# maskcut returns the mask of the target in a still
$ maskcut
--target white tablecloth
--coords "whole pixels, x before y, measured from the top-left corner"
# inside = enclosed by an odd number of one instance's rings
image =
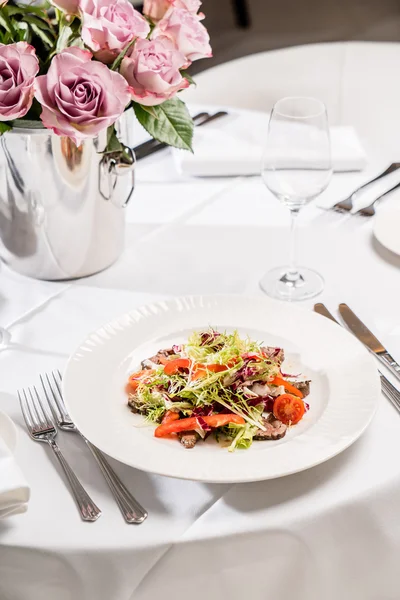
[[[0,522],[0,598],[6,600],[174,600],[211,598],[299,600],[398,600],[400,585],[398,562],[400,550],[400,417],[384,397],[371,427],[353,447],[324,465],[280,480],[229,486],[173,480],[136,471],[113,461],[117,472],[150,514],[143,526],[126,526],[92,458],[76,435],[60,434],[59,441],[76,472],[104,513],[96,524],[82,523],[47,447],[32,442],[25,433],[14,390],[33,383],[40,372],[63,367],[69,354],[86,333],[116,315],[155,298],[191,293],[259,294],[258,281],[265,270],[286,261],[289,217],[285,209],[268,193],[259,178],[145,182],[141,177],[127,213],[128,235],[126,251],[118,263],[103,273],[72,283],[46,283],[25,279],[3,267],[0,273],[0,321],[11,329],[12,345],[0,353],[0,407],[14,419],[20,432],[16,458],[33,490],[28,513]],[[310,205],[301,218],[300,261],[322,272],[327,283],[321,299],[334,311],[339,302],[346,301],[380,337],[394,356],[400,357],[399,293],[400,289],[400,259],[381,248],[372,236],[372,222],[339,216]],[[371,165],[364,174],[337,174],[321,202],[329,204],[343,197],[373,170],[397,158],[395,150],[397,108],[376,143],[375,114],[371,116],[371,136],[366,122],[356,124],[367,146]],[[358,78],[362,65],[353,56],[363,57],[360,45],[334,45]],[[282,65],[276,52],[275,74],[279,74],[290,61],[285,50]],[[319,46],[313,55],[318,63],[324,52],[332,53],[332,46]],[[351,81],[343,60],[336,68]],[[292,60],[296,62],[304,49],[292,49]],[[397,75],[394,70],[387,85],[389,89]],[[382,102],[387,102],[380,79]],[[305,310],[311,310],[312,301],[303,304]],[[391,56],[400,56],[397,46]],[[396,195],[385,202],[396,202]]]

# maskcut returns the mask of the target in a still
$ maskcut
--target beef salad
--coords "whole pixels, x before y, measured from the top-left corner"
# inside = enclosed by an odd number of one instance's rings
[[[282,372],[281,367],[284,357],[284,349],[268,346],[239,336],[238,332],[223,333],[210,329],[193,333],[185,344],[174,345],[170,348],[160,350],[156,355],[143,360],[140,370],[131,374],[127,382],[128,404],[131,410],[144,416],[149,422],[157,424],[154,435],[159,438],[177,439],[186,448],[193,448],[198,441],[212,434],[231,451],[240,448],[249,448],[254,440],[277,440],[285,436],[289,427],[297,424],[309,408],[304,399],[310,392],[310,381],[300,381]]]

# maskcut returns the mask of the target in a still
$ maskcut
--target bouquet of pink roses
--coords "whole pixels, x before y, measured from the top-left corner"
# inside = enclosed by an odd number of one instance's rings
[[[113,148],[116,142],[114,124],[124,111],[132,107],[139,121],[153,138],[179,148],[191,149],[193,124],[185,105],[176,95],[192,82],[186,70],[194,60],[212,56],[207,30],[201,22],[203,15],[198,13],[201,0],[144,0],[143,16],[128,0],[53,0],[27,4],[10,0],[0,0],[0,134],[20,125],[29,127],[41,120],[43,126],[54,131],[57,135],[70,137],[78,147],[84,138],[93,137],[107,127],[109,148]]]

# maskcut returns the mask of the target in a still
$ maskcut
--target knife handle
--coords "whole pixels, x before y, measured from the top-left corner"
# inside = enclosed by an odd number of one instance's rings
[[[391,355],[387,352],[385,352],[377,354],[378,357],[385,366],[388,367],[391,372],[400,380],[400,366]]]

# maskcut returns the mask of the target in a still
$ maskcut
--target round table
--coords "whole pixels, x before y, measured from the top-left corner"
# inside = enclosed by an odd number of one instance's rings
[[[393,600],[399,597],[400,507],[400,417],[383,397],[376,418],[363,437],[347,451],[320,467],[279,480],[230,486],[174,480],[140,472],[112,461],[117,473],[150,513],[146,522],[139,526],[126,525],[90,454],[79,437],[60,433],[59,440],[68,460],[104,514],[95,524],[82,523],[50,453],[44,445],[32,443],[25,432],[16,397],[16,389],[36,382],[40,373],[65,366],[67,358],[87,332],[135,306],[172,295],[206,293],[260,294],[257,282],[265,270],[276,265],[288,236],[288,214],[268,193],[258,177],[164,181],[141,180],[139,162],[137,189],[127,211],[127,241],[125,255],[109,270],[81,281],[52,283],[28,280],[4,268],[0,272],[0,317],[12,334],[12,344],[0,353],[0,407],[17,423],[19,440],[16,457],[33,490],[28,512],[0,522],[0,597],[12,600],[176,600],[226,597],[289,600]],[[368,150],[369,166],[363,173],[335,174],[325,200],[333,204],[381,165],[398,159],[400,87],[397,76],[400,44],[339,43],[306,46],[247,57],[206,71],[197,77],[198,88],[185,94],[189,102],[269,110],[276,98],[290,94],[316,95],[326,102],[332,124],[354,125]],[[347,302],[374,331],[395,357],[400,358],[399,296],[400,286],[400,259],[381,248],[372,237],[372,222],[343,217],[309,206],[303,217],[300,249],[302,262],[324,273],[326,289],[319,299],[335,312],[339,302]],[[313,301],[301,305],[311,311]]]

